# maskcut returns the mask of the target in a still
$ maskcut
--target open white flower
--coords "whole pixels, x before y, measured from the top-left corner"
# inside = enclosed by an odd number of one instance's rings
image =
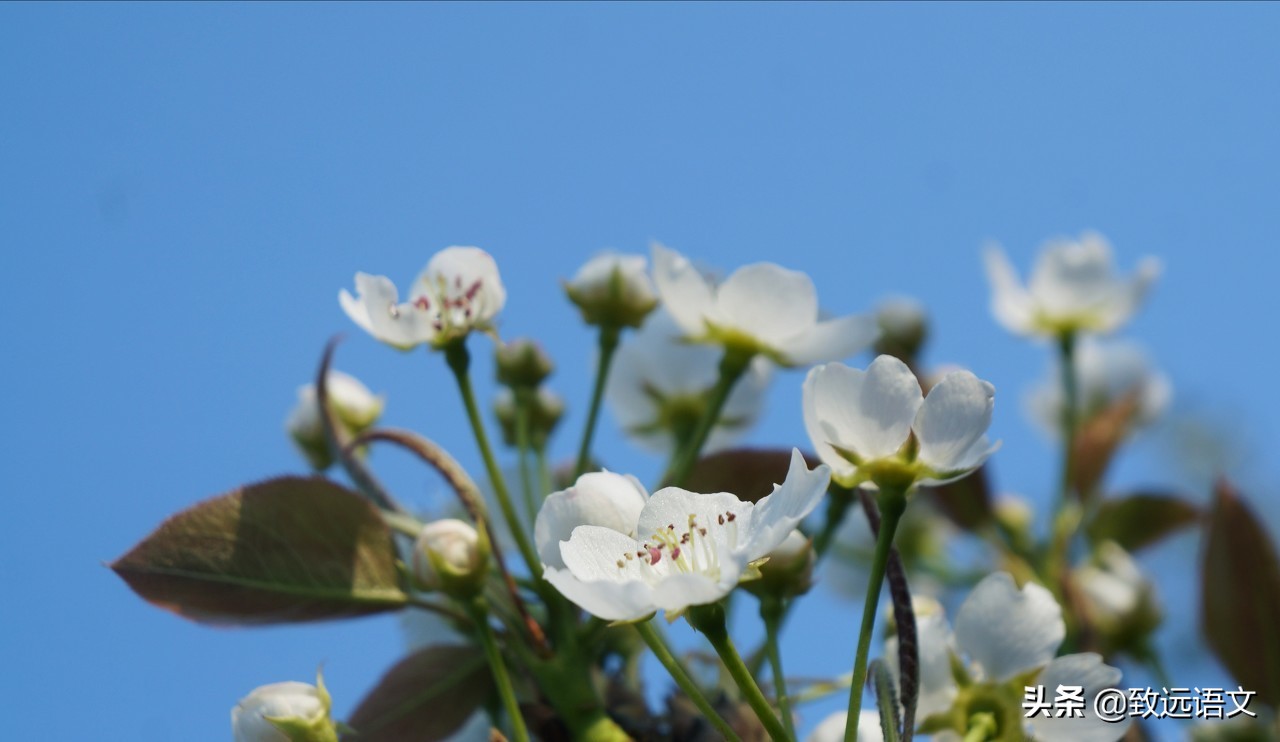
[[[330,371],[327,376],[326,385],[335,422],[351,435],[358,434],[374,424],[383,411],[384,401],[382,395],[375,395],[362,383],[354,377],[338,371]],[[285,421],[286,430],[301,453],[316,470],[324,470],[332,464],[333,456],[325,436],[320,407],[314,384],[306,384],[298,388],[297,402]]]
[[[1115,542],[1106,541],[1098,545],[1093,561],[1076,569],[1074,575],[1091,618],[1103,630],[1117,632],[1126,628],[1137,629],[1144,623],[1151,629],[1159,619],[1159,609],[1152,584],[1143,573],[1130,554]]]
[[[821,460],[832,468],[834,480],[846,487],[867,483],[906,490],[916,484],[937,484],[957,480],[980,466],[998,446],[991,445],[986,436],[994,405],[994,387],[965,370],[948,373],[925,397],[914,374],[901,360],[882,354],[864,372],[835,362],[816,367],[808,373],[803,388],[803,405],[806,428]]]
[[[1022,284],[1004,252],[996,245],[988,247],[984,255],[987,273],[992,290],[991,309],[996,319],[1008,329],[1016,334],[1057,336],[1064,333],[1077,331],[1109,333],[1127,322],[1160,272],[1160,261],[1149,257],[1141,261],[1133,278],[1126,280],[1114,275],[1110,245],[1101,234],[1086,232],[1076,241],[1058,238],[1045,244],[1026,286]]]
[[[360,273],[355,275],[356,297],[343,289],[339,295],[341,307],[355,323],[381,341],[406,351],[424,343],[439,348],[475,330],[489,331],[494,318],[504,305],[506,295],[495,260],[481,248],[453,246],[440,251],[432,257],[409,291],[407,301],[401,303],[394,283],[386,277]]]
[[[1131,424],[1141,427],[1155,421],[1169,405],[1172,395],[1172,386],[1167,376],[1153,368],[1148,358],[1139,345],[1129,341],[1112,340],[1102,341],[1086,337],[1075,349],[1075,364],[1078,399],[1077,419],[1087,419],[1119,402],[1128,395],[1134,395],[1137,405]],[[1060,362],[1056,362],[1045,377],[1025,396],[1025,407],[1035,422],[1051,436],[1061,437],[1064,407]]]
[[[560,547],[565,569],[547,566],[543,577],[574,603],[598,617],[613,621],[635,621],[663,609],[673,619],[691,606],[712,603],[727,595],[748,572],[750,565],[770,554],[820,501],[829,483],[829,469],[822,465],[810,472],[796,449],[785,481],[754,505],[728,493],[698,494],[674,487],[664,488],[651,496],[639,515],[635,537],[606,526],[580,525]]]
[[[843,742],[846,730],[848,715],[846,711],[839,711],[828,716],[817,726],[807,738],[807,742]],[[857,742],[883,742],[884,739],[879,712],[875,710],[862,710],[859,716]]]
[[[652,248],[655,284],[665,306],[690,341],[719,345],[741,351],[763,354],[783,366],[799,366],[851,356],[869,346],[878,334],[877,320],[868,316],[855,315],[820,321],[816,290],[810,276],[769,263],[756,263],[739,268],[718,285],[707,278],[684,256],[655,243]]]
[[[337,734],[330,716],[331,699],[319,678],[316,685],[293,681],[270,684],[257,688],[239,702],[231,711],[232,730],[235,742],[288,742],[292,739],[325,740],[337,741]]]
[[[958,610],[953,635],[940,612],[923,615],[917,622],[921,664],[918,718],[946,713],[961,732],[974,710],[997,713],[999,725],[1028,725],[1031,735],[1042,742],[1112,742],[1123,736],[1128,724],[1106,722],[1094,715],[1093,700],[1101,690],[1115,686],[1121,679],[1121,671],[1104,663],[1098,654],[1087,653],[1053,657],[1066,634],[1061,609],[1048,590],[1031,582],[1019,589],[1009,574],[1000,571],[981,580]],[[1047,701],[1052,702],[1059,685],[1084,687],[1085,704],[1082,717],[1051,718],[1039,714],[1028,720],[1019,705],[998,701],[1011,696],[997,692],[994,687],[1017,682],[1017,697],[1021,697],[1024,677],[1029,685],[1044,685]],[[953,652],[960,660],[959,665],[968,676],[967,684],[957,685],[949,657]],[[886,646],[886,655],[896,655],[896,645]]]
[[[572,487],[549,495],[545,499],[536,517],[534,529],[535,542],[540,559],[547,566],[563,569],[566,565],[561,557],[561,542],[568,541],[577,527],[587,525],[605,527],[634,538],[641,513],[649,497],[643,485],[633,476],[604,471],[587,473],[580,476]]]
[[[680,437],[692,431],[701,419],[711,391],[717,383],[720,351],[714,347],[681,342],[682,332],[666,311],[659,309],[647,318],[640,330],[618,348],[606,387],[606,401],[624,431],[641,446],[656,453],[670,454]],[[752,426],[760,414],[771,375],[770,365],[765,358],[756,358],[734,386],[703,450],[709,453],[725,448]]]
[[[647,262],[644,256],[605,252],[589,260],[565,286],[566,293],[579,308],[588,324],[638,327],[658,303],[653,284],[647,272]]]

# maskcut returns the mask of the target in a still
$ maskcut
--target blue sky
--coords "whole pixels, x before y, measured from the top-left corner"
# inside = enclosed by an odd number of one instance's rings
[[[336,294],[358,269],[410,280],[436,249],[476,243],[497,256],[510,294],[502,336],[537,336],[561,364],[554,382],[580,416],[590,371],[590,338],[557,286],[597,249],[643,250],[653,238],[721,267],[768,259],[810,272],[831,312],[863,311],[887,294],[917,295],[934,313],[933,361],[962,363],[996,384],[1001,488],[1042,498],[1052,480],[1053,452],[1025,421],[1017,399],[1045,365],[1045,349],[1013,339],[990,320],[978,252],[985,239],[1000,239],[1024,269],[1042,238],[1096,227],[1112,239],[1125,270],[1147,253],[1163,257],[1167,273],[1128,335],[1142,339],[1176,383],[1179,414],[1211,418],[1241,451],[1230,467],[1275,523],[1276,466],[1261,457],[1276,436],[1280,402],[1265,390],[1280,365],[1271,330],[1280,194],[1280,6],[1259,4],[987,5],[0,5],[0,269],[9,277],[0,301],[5,323],[3,468],[9,531],[1,546],[10,597],[0,605],[8,734],[37,738],[68,703],[107,740],[226,739],[228,708],[256,684],[307,677],[322,660],[340,712],[348,710],[400,651],[394,619],[264,630],[208,630],[146,606],[104,567],[171,512],[243,482],[301,468],[280,423],[331,333],[348,332],[337,363],[389,396],[387,422],[420,428],[474,466],[478,463],[441,358],[398,353],[359,335],[337,308]],[[797,672],[847,672],[856,616],[852,606],[816,597],[812,615],[822,630],[787,640]],[[754,443],[802,444],[798,374],[781,375]],[[1185,483],[1153,433],[1120,468],[1121,482]],[[376,459],[408,500],[429,506],[437,484],[410,462],[387,451]],[[1197,550],[1192,538],[1159,552],[1163,588],[1176,606]],[[613,467],[654,476],[659,466],[606,428],[599,441]],[[1223,678],[1183,650],[1186,628],[1165,638],[1191,685]],[[581,417],[574,417],[556,452],[569,455]]]

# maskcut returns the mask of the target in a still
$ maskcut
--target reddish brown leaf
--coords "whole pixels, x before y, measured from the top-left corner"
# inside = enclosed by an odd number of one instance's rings
[[[157,606],[202,623],[251,625],[307,621],[357,616],[402,608],[407,598],[400,588],[392,536],[375,508],[353,492],[322,478],[283,477],[247,486],[200,503],[166,520],[158,529],[110,566],[139,596]]]
[[[1203,631],[1211,647],[1239,684],[1247,690],[1256,691],[1258,699],[1275,707],[1280,704],[1280,567],[1273,543],[1256,517],[1230,484],[1222,479],[1216,488],[1214,502],[1207,524],[1203,561],[1201,614]]]
[[[1140,399],[1136,394],[1129,394],[1082,422],[1075,439],[1071,474],[1073,487],[1083,500],[1095,495],[1118,449],[1131,430],[1133,421],[1139,409]]]
[[[355,730],[342,738],[361,742],[429,742],[442,739],[457,731],[493,692],[492,676],[482,652],[476,647],[439,645],[424,648],[406,657],[391,668],[354,711],[347,724]]]
[[[1091,542],[1098,543],[1109,540],[1113,541],[1128,551],[1134,551],[1153,544],[1197,522],[1201,516],[1199,509],[1191,503],[1176,496],[1154,493],[1136,493],[1127,496],[1109,499],[1102,502],[1086,530]]]
[[[684,488],[694,492],[706,493],[719,492],[729,492],[744,500],[755,502],[771,493],[774,484],[783,482],[789,469],[791,454],[791,449],[772,449],[738,448],[718,452],[701,458],[695,465],[685,481]],[[812,469],[820,463],[816,456],[805,453],[806,464]]]

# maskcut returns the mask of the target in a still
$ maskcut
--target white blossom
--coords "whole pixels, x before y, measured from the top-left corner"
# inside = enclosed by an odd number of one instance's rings
[[[577,527],[587,525],[605,527],[634,538],[641,513],[650,496],[636,477],[604,471],[587,473],[580,476],[572,487],[551,494],[546,497],[536,517],[534,529],[535,542],[540,559],[548,566],[563,569],[565,565],[561,557],[561,542],[568,541]]]
[[[995,449],[985,435],[990,423],[994,401],[994,386],[965,371],[952,372],[932,387],[926,398],[912,371],[899,359],[882,354],[864,371],[833,362],[811,369],[803,385],[803,404],[806,429],[822,461],[832,467],[834,480],[845,486],[888,483],[905,489],[915,484],[936,484],[957,480],[980,466]]]
[[[1084,338],[1075,349],[1075,366],[1078,395],[1077,419],[1087,419],[1117,403],[1129,395],[1134,395],[1136,408],[1132,423],[1137,426],[1145,426],[1156,420],[1167,408],[1172,397],[1172,386],[1167,376],[1153,368],[1147,356],[1138,344],[1128,341]],[[1025,407],[1035,422],[1051,436],[1061,437],[1064,407],[1060,360],[1052,365],[1049,372],[1025,397]]]
[[[478,574],[484,569],[488,554],[480,536],[474,527],[461,520],[446,518],[427,523],[422,529],[415,543],[413,559],[413,568],[416,579],[424,588],[436,590],[447,588],[450,581],[458,578],[469,581],[479,580]]]
[[[329,372],[326,378],[326,388],[335,423],[353,436],[373,425],[381,414],[384,406],[382,395],[374,395],[363,383],[349,375],[335,370]],[[326,469],[332,462],[332,454],[325,435],[317,392],[314,384],[306,384],[298,388],[296,404],[287,417],[285,423],[286,431],[304,457],[318,470]]]
[[[355,275],[356,297],[343,289],[338,296],[342,308],[353,321],[380,341],[405,350],[424,344],[441,347],[468,334],[472,330],[487,331],[491,329],[493,320],[505,303],[506,295],[495,260],[481,248],[453,246],[436,253],[411,287],[406,302],[400,302],[398,292],[392,281],[386,277],[360,273]]]
[[[750,264],[734,271],[723,283],[717,284],[707,278],[683,255],[655,243],[653,247],[654,281],[662,301],[688,340],[761,354],[784,366],[799,366],[848,357],[868,347],[876,338],[878,330],[874,317],[857,315],[821,320],[815,286],[808,275],[769,263]]]
[[[281,727],[307,730],[306,740],[338,740],[329,716],[331,700],[321,681],[315,686],[306,683],[291,681],[257,687],[231,710],[232,729],[235,742],[288,742],[291,738]]]
[[[565,286],[567,295],[580,309],[588,324],[639,327],[644,319],[659,303],[653,283],[647,272],[647,262],[644,256],[605,252],[589,260]]]
[[[698,494],[674,487],[664,488],[650,497],[640,513],[635,532],[640,539],[606,526],[582,525],[574,529],[569,540],[560,544],[563,569],[548,565],[543,577],[570,600],[597,617],[613,621],[637,621],[663,609],[671,619],[693,606],[715,602],[729,593],[756,562],[770,554],[820,501],[829,483],[829,469],[823,465],[808,471],[802,455],[795,449],[786,480],[758,503],[743,502],[730,493]]]
[[[605,397],[611,411],[629,437],[647,450],[662,454],[671,454],[682,431],[694,428],[702,417],[710,393],[717,381],[720,352],[713,347],[682,342],[680,329],[666,311],[660,309],[650,314],[639,331],[619,346],[607,383]],[[734,386],[703,450],[708,453],[726,448],[749,429],[760,415],[771,375],[770,365],[765,358],[756,358]]]
[[[811,733],[807,738],[807,742],[843,742],[847,724],[848,715],[845,710],[833,713],[824,719]],[[879,712],[875,710],[862,710],[859,716],[857,742],[883,742],[884,739]]]
[[[956,617],[954,635],[943,620],[936,620],[934,615],[924,615],[917,623],[921,661],[919,718],[946,711],[962,692],[973,692],[957,686],[952,672],[943,670],[942,658],[954,653],[973,681],[980,685],[1003,685],[1017,680],[1019,693],[1025,676],[1027,684],[1045,687],[1046,701],[1052,703],[1059,685],[1083,687],[1083,717],[1052,717],[1042,714],[1026,719],[1020,707],[1005,708],[1006,718],[1014,717],[1029,725],[1033,738],[1042,742],[1114,742],[1125,734],[1128,724],[1103,721],[1093,712],[1093,700],[1102,689],[1113,687],[1121,680],[1121,670],[1104,664],[1100,656],[1091,652],[1054,657],[1066,634],[1061,608],[1047,589],[1031,582],[1019,589],[1010,575],[1000,571],[984,578],[961,605]]]
[[[1112,332],[1128,321],[1143,299],[1148,289],[1160,273],[1160,263],[1154,258],[1144,258],[1132,279],[1124,279],[1114,274],[1110,245],[1103,236],[1094,232],[1084,232],[1077,241],[1058,239],[1048,242],[1043,248],[1026,285],[1022,284],[1004,252],[996,245],[988,246],[984,256],[988,278],[992,288],[991,309],[996,320],[1016,334],[1057,336],[1065,332]]]

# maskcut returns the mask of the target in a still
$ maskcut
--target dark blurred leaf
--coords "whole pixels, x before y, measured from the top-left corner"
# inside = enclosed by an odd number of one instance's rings
[[[942,513],[963,530],[974,532],[991,521],[993,517],[989,479],[988,466],[984,465],[969,475],[955,482],[935,487],[926,488],[920,493],[930,498]]]
[[[1280,605],[1280,566],[1273,543],[1255,516],[1228,482],[1221,480],[1215,490],[1214,502],[1207,522],[1202,575],[1202,629],[1210,645],[1237,682],[1247,690],[1256,691],[1257,699],[1274,707],[1280,704]]]
[[[1116,452],[1131,430],[1133,420],[1139,409],[1140,398],[1135,394],[1128,394],[1081,423],[1075,439],[1071,474],[1073,487],[1082,499],[1087,499],[1096,494],[1099,486]]]
[[[196,505],[167,519],[158,529],[110,566],[140,596],[153,604],[201,623],[249,625],[307,621],[363,615],[402,608],[407,598],[400,589],[393,539],[377,510],[355,493],[322,478],[283,477],[244,487]]]
[[[700,459],[686,478],[683,488],[698,493],[729,492],[746,501],[755,502],[771,493],[775,484],[785,481],[791,458],[791,449],[769,449],[739,448],[715,453]],[[815,455],[804,453],[807,466],[812,468],[821,463]]]
[[[361,702],[347,723],[355,730],[342,738],[362,742],[427,742],[443,739],[456,732],[493,692],[492,675],[481,650],[475,647],[438,645],[424,648],[401,660],[384,675],[377,685]]]
[[[1154,493],[1137,493],[1127,496],[1109,499],[1101,503],[1087,527],[1087,533],[1091,542],[1096,544],[1111,539],[1127,551],[1134,551],[1155,543],[1196,522],[1202,516],[1197,507],[1183,499],[1169,495]]]

